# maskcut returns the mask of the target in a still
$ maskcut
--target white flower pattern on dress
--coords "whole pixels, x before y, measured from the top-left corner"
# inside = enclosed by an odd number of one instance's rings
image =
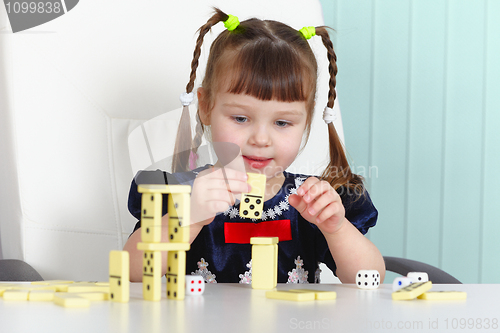
[[[266,213],[267,215],[270,219],[274,219],[276,216],[276,215],[273,209],[271,208],[269,208]]]
[[[203,257],[197,264],[198,266],[198,270],[195,270],[197,271],[191,273],[191,275],[199,275],[203,277],[205,282],[208,283],[217,283],[216,279],[216,275],[210,272],[207,268],[208,264]]]
[[[246,267],[250,269],[244,273],[239,275],[240,279],[239,283],[242,284],[251,284],[252,280],[252,261],[251,259],[247,265],[246,263]]]
[[[279,204],[280,209],[283,211],[289,210],[289,205],[288,201],[281,201]]]
[[[296,267],[290,272],[288,272],[289,277],[287,283],[296,283],[300,284],[309,283],[307,279],[308,279],[308,271],[306,271],[302,268],[303,264],[303,260],[300,259],[299,255],[295,261]]]
[[[239,213],[238,209],[237,209],[234,207],[232,207],[229,212],[229,217],[232,219],[239,215]]]

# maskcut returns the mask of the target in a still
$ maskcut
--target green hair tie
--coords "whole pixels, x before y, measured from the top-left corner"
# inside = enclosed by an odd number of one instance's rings
[[[315,27],[311,26],[307,27],[304,27],[299,30],[304,37],[306,39],[310,39],[311,37],[316,35]]]
[[[229,14],[228,17],[229,18],[225,21],[224,22],[224,26],[228,29],[226,30],[232,31],[236,29],[240,23],[237,17]]]

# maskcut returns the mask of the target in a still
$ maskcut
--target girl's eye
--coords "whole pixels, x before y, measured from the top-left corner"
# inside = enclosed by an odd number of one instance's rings
[[[243,116],[234,116],[233,119],[238,123],[243,123],[247,121],[247,118]]]
[[[290,125],[290,123],[286,121],[279,120],[274,123],[279,127],[285,127]]]

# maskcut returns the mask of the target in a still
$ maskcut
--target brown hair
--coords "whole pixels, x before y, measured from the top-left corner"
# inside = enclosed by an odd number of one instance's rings
[[[224,87],[231,93],[243,93],[262,100],[275,100],[287,102],[305,101],[307,112],[305,135],[306,142],[309,135],[314,109],[316,91],[317,71],[316,59],[308,42],[300,32],[280,22],[253,18],[242,22],[234,31],[224,30],[211,45],[205,74],[202,84],[207,99],[203,101],[209,112],[214,105],[216,93],[220,87]],[[330,142],[330,162],[322,177],[336,189],[342,186],[354,188],[363,183],[359,176],[352,174],[341,142],[332,123],[328,127]],[[197,126],[195,138],[191,141],[191,132],[189,122],[189,113],[184,110],[178,132],[172,168],[174,172],[187,171],[189,150],[196,152],[200,144],[204,129],[197,111]],[[215,7],[215,13],[200,29],[193,56],[190,79],[186,87],[187,93],[192,92],[204,37],[214,25],[228,19],[228,15]],[[328,107],[333,108],[336,93],[335,89],[337,69],[335,52],[326,27],[316,27],[316,34],[320,36],[327,50],[330,75],[328,101]],[[189,144],[183,148],[187,151],[183,156],[179,154],[182,142]],[[181,123],[187,121],[187,125]]]

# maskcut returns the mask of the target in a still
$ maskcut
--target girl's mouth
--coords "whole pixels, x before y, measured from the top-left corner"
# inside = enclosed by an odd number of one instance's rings
[[[244,159],[246,163],[250,165],[253,169],[261,169],[267,166],[272,160],[271,158],[266,158],[254,156],[243,156]]]

